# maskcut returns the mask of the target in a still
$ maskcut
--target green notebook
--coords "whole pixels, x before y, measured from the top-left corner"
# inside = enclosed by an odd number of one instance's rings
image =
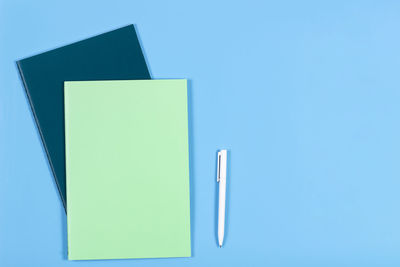
[[[65,123],[68,247],[68,259],[73,260],[132,258],[191,257],[188,134],[187,99],[187,80],[129,80],[127,81],[81,81],[65,82]]]

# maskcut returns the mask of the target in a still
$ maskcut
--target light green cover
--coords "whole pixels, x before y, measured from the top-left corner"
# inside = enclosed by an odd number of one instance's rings
[[[190,221],[189,166],[188,143],[187,80],[130,80],[128,81],[85,81],[65,82],[65,125],[68,243],[68,256],[69,260],[132,258],[178,257],[191,257]]]

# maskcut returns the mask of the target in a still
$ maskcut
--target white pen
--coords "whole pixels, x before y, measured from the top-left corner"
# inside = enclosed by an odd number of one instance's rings
[[[218,223],[218,242],[220,247],[222,247],[224,237],[225,219],[225,213],[226,191],[226,179],[227,157],[227,150],[221,150],[218,152],[217,165],[217,182],[219,182],[219,200]]]

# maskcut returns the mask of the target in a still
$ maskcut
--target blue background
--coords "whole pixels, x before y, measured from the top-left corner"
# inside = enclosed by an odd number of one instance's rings
[[[328,1],[174,1],[37,1],[1,0],[0,8],[0,266],[400,266],[400,163],[400,48],[400,3],[396,1]],[[190,117],[192,244],[193,257],[181,259],[86,261],[70,262],[66,260],[66,217],[15,64],[16,60],[117,28],[131,23],[135,24],[153,78],[190,78]],[[224,249],[216,248],[216,151],[220,148],[230,148],[230,167],[228,181],[227,230]]]

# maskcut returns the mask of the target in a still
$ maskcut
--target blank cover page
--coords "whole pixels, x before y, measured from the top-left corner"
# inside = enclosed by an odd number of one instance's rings
[[[188,145],[187,80],[130,80],[128,81],[97,81],[65,82],[65,124],[68,239],[68,259],[73,260],[96,259],[176,257],[191,257],[190,230],[189,157]]]
[[[99,80],[151,79],[133,24],[125,27],[90,38],[18,61],[17,64],[40,134],[64,207],[66,202],[65,175],[64,112],[64,81]]]

